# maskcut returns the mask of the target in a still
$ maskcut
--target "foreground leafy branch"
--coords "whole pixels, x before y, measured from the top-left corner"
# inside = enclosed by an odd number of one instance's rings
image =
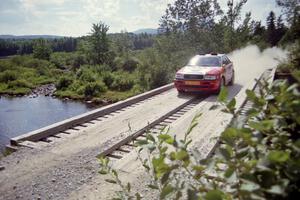
[[[190,147],[189,135],[197,125],[200,115],[195,117],[183,139],[179,140],[166,128],[159,135],[155,136],[148,134],[146,139],[138,142],[139,150],[139,158],[151,178],[151,183],[147,186],[156,191],[159,199],[205,199],[209,200],[224,199],[289,199],[295,197],[299,192],[300,164],[300,147],[299,132],[300,118],[297,112],[300,108],[300,99],[299,86],[300,78],[299,71],[295,71],[293,75],[297,81],[294,85],[289,85],[286,81],[276,80],[271,87],[264,81],[258,82],[259,94],[255,94],[253,91],[247,90],[247,98],[255,104],[248,113],[247,118],[242,124],[239,120],[235,107],[235,99],[228,102],[226,89],[223,89],[218,99],[223,107],[223,111],[234,115],[235,117],[231,124],[221,135],[219,145],[214,156],[210,158],[202,159],[198,156],[197,149]],[[130,189],[130,184],[124,185],[119,179],[116,171],[109,167],[108,159],[100,159],[101,171],[110,172],[114,180],[107,181],[121,186],[122,192],[118,194],[119,199],[141,199],[142,195],[138,194],[132,195]],[[244,123],[248,126],[240,126]],[[147,156],[143,156],[145,151]]]

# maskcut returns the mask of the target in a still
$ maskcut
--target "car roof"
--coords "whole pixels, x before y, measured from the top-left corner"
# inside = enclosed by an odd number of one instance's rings
[[[211,54],[198,54],[197,56],[213,57],[211,56],[221,57],[225,55],[226,54],[213,53],[209,53]]]

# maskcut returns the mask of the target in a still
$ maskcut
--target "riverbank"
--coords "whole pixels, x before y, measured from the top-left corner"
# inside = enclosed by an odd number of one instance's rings
[[[31,55],[15,56],[0,60],[0,96],[10,96],[14,97],[27,96],[34,98],[41,95],[54,97],[64,100],[74,100],[89,103],[101,104],[105,105],[111,103],[116,102],[141,93],[150,89],[166,84],[169,81],[161,81],[161,79],[156,83],[156,79],[152,80],[148,74],[138,72],[141,70],[136,67],[141,64],[137,60],[123,61],[119,64],[112,64],[113,67],[102,65],[93,65],[83,64],[79,66],[69,64],[67,61],[74,59],[74,53],[53,53],[53,57],[48,60],[44,60],[35,58]],[[128,67],[130,63],[131,69],[123,69],[123,65]],[[61,61],[58,66],[57,61]]]
[[[46,84],[33,89],[29,92],[24,93],[26,94],[16,92],[0,93],[0,98],[3,97],[7,97],[11,98],[18,97],[23,97],[36,98],[40,96],[44,96],[53,98],[57,98],[64,101],[79,101],[83,103],[91,104],[97,106],[102,105],[102,106],[117,102],[118,101],[126,99],[135,95],[140,94],[140,92],[116,92],[108,91],[99,97],[90,97],[88,98],[83,95],[79,95],[66,91],[57,91],[55,84]]]

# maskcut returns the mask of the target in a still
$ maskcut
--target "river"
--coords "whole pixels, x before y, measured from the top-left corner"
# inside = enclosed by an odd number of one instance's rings
[[[86,112],[96,108],[89,105],[80,102],[72,101],[66,101],[50,97],[40,96],[36,98],[22,97],[3,97],[3,95],[0,99],[0,149],[3,149],[4,146],[9,143],[9,138],[11,138],[35,130],[60,121]]]

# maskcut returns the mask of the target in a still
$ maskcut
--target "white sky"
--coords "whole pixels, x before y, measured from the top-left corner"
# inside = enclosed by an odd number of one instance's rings
[[[0,0],[0,34],[10,34],[19,35],[40,34],[70,36],[81,36],[90,33],[91,24],[99,22],[101,20],[110,26],[110,32],[120,32],[121,30],[134,31],[143,28],[157,28],[161,16],[163,15],[168,3],[175,1],[173,0]],[[252,17],[257,20],[262,20],[263,25],[268,14],[272,9],[278,14],[280,10],[276,5],[275,0],[249,0],[243,9],[243,13],[250,10],[252,13]],[[221,7],[226,7],[227,0],[219,0]]]

